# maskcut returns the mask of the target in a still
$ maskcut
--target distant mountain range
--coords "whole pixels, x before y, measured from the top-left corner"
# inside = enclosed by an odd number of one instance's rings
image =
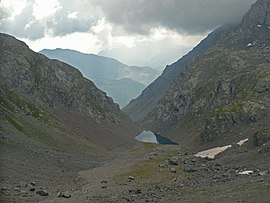
[[[57,59],[69,64],[77,68],[82,72],[84,76],[93,81],[100,89],[104,91],[110,96],[114,99],[114,101],[120,105],[120,107],[124,107],[132,99],[136,98],[146,86],[152,82],[158,75],[157,71],[149,67],[145,67],[129,66],[122,63],[114,59],[106,57],[96,55],[92,54],[87,54],[81,53],[77,51],[65,49],[57,49],[51,50],[45,49],[40,52],[41,53],[52,59]]]

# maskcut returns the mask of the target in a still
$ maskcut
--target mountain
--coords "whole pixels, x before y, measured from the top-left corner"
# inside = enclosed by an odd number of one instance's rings
[[[81,73],[76,69],[64,63],[57,60],[51,60],[41,54],[36,53],[30,50],[27,45],[8,35],[1,34],[1,76],[1,118],[8,122],[5,126],[19,130],[17,132],[27,136],[32,131],[39,131],[37,123],[43,128],[53,132],[59,130],[58,128],[66,126],[62,131],[68,134],[71,140],[76,139],[72,134],[80,135],[82,139],[90,139],[92,144],[103,146],[114,146],[114,144],[129,142],[130,137],[126,133],[130,131],[131,136],[134,129],[132,123],[124,116],[112,99],[99,89],[89,80],[83,77]],[[48,135],[47,139],[53,142],[55,138]],[[41,142],[44,137],[37,136],[37,140]],[[80,125],[78,128],[74,129],[74,125]],[[60,138],[62,133],[57,133]],[[78,124],[81,119],[82,123]]]
[[[95,83],[97,87],[98,87],[109,94],[107,95],[111,97],[118,103],[120,107],[124,107],[125,105],[129,103],[130,99],[135,97],[136,96],[140,95],[140,94],[145,87],[143,84],[136,82],[131,79],[127,78],[116,80],[105,79],[95,78]]]
[[[98,162],[98,157],[103,156],[110,150],[128,146],[132,144],[136,133],[136,128],[132,123],[120,110],[117,104],[109,97],[95,86],[91,81],[87,79],[76,69],[71,66],[57,60],[53,60],[49,59],[42,54],[36,53],[29,49],[27,45],[11,36],[0,33],[0,43],[1,47],[0,54],[0,80],[1,86],[0,93],[0,132],[1,138],[0,142],[1,148],[1,177],[10,181],[15,181],[16,177],[21,176],[25,179],[30,177],[31,170],[38,170],[39,164],[47,161],[46,166],[55,167],[60,159],[66,159],[65,163],[61,164],[61,167],[76,168],[80,168],[83,163],[87,165],[94,163],[93,159]],[[82,158],[80,162],[75,164],[74,159],[78,159],[78,156]],[[33,168],[23,163],[33,163]],[[47,173],[49,169],[45,168],[43,172]],[[24,173],[18,173],[19,168]],[[36,173],[38,177],[42,170]],[[30,158],[37,155],[36,159]],[[51,164],[52,160],[57,161]],[[9,178],[14,176],[14,180]],[[67,167],[66,163],[71,164]]]
[[[231,142],[243,137],[253,139],[257,146],[270,140],[269,134],[270,118],[270,17],[270,0],[258,0],[252,7],[250,11],[244,16],[240,24],[233,27],[221,36],[212,47],[192,58],[183,70],[175,79],[167,90],[149,112],[142,122],[143,127],[168,136],[179,143],[216,143],[223,144],[230,141]],[[135,100],[127,108],[137,101]],[[148,87],[154,86],[155,82]]]
[[[114,59],[96,55],[92,54],[87,54],[81,53],[77,51],[65,49],[61,49],[57,48],[59,49],[51,50],[45,49],[40,52],[48,57],[53,59],[57,59],[67,63],[77,68],[82,72],[84,76],[91,80],[101,89],[106,92],[110,96],[122,107],[128,104],[129,100],[136,98],[146,86],[154,80],[157,76],[158,72],[151,68],[147,67],[128,66]],[[108,84],[111,84],[110,88],[108,88]],[[119,90],[119,86],[121,87]]]
[[[123,109],[130,117],[134,122],[139,122],[143,120],[146,116],[146,115],[152,111],[154,107],[158,104],[166,92],[168,91],[172,81],[180,74],[181,74],[186,66],[194,57],[208,49],[216,43],[221,36],[226,30],[230,29],[229,25],[220,27],[211,33],[203,40],[191,51],[176,62],[171,65],[167,66],[164,70],[161,76],[160,76],[144,90],[140,96],[133,100]]]

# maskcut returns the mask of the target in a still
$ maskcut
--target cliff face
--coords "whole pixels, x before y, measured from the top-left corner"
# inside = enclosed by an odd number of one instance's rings
[[[110,147],[114,148],[120,145],[124,145],[132,142],[135,132],[135,128],[128,118],[121,113],[118,106],[113,100],[100,90],[89,80],[83,77],[81,73],[76,69],[66,64],[56,60],[51,60],[44,56],[30,50],[26,44],[10,36],[4,34],[0,34],[0,42],[1,46],[0,55],[0,63],[1,71],[0,75],[1,87],[1,130],[3,134],[10,132],[15,132],[23,135],[27,139],[37,142],[41,145],[49,147],[56,146],[62,149],[69,147],[79,149],[81,146],[99,148]],[[60,142],[68,144],[65,146]]]
[[[228,25],[220,27],[211,33],[203,40],[191,51],[176,62],[171,65],[167,66],[161,76],[160,76],[144,90],[140,96],[130,102],[123,110],[123,111],[127,113],[134,122],[140,122],[145,119],[146,115],[152,111],[169,89],[172,82],[176,79],[178,75],[182,73],[188,63],[196,56],[205,51],[214,45],[223,34],[225,32],[230,29],[231,26]]]
[[[220,142],[224,142],[224,140],[236,140],[243,136],[255,136],[262,142],[269,140],[270,112],[270,17],[270,0],[259,0],[243,18],[241,23],[225,34],[220,38],[214,46],[194,58],[177,78],[163,97],[155,107],[142,122],[145,127],[166,134],[180,142],[198,141],[203,142],[207,141]]]

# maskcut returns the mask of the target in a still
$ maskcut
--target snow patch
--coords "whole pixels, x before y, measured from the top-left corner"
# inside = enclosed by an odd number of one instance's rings
[[[241,146],[249,140],[248,138],[241,140],[238,142],[237,143],[238,146]]]
[[[241,171],[237,174],[242,175],[250,175],[255,172],[251,170],[247,170],[245,171]]]
[[[247,46],[248,47],[253,46],[253,44],[252,43],[248,43]]]
[[[256,26],[260,28],[263,26],[259,24]]]
[[[193,156],[204,158],[207,158],[214,159],[216,155],[217,155],[232,147],[232,145],[228,145],[226,146],[213,148],[211,149],[199,152]]]

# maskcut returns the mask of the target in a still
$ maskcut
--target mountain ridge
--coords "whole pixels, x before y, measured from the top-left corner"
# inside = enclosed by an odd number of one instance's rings
[[[218,28],[210,34],[188,53],[171,65],[166,66],[162,74],[152,83],[145,89],[143,91],[141,95],[135,99],[134,99],[123,109],[130,117],[134,122],[140,122],[144,119],[146,115],[152,111],[154,106],[158,104],[161,99],[169,88],[171,83],[183,70],[190,60],[200,53],[209,48],[216,43],[223,33],[230,29],[231,25],[225,25]]]
[[[183,143],[193,143],[198,145],[210,143],[215,144],[224,144],[224,141],[234,141],[244,134],[252,140],[255,136],[262,143],[268,141],[269,123],[269,82],[270,74],[269,70],[270,60],[270,34],[269,23],[270,15],[266,15],[270,11],[269,7],[261,6],[267,3],[268,6],[270,1],[260,0],[255,3],[247,14],[243,18],[240,24],[235,26],[223,35],[214,46],[197,56],[188,64],[183,73],[179,75],[165,95],[150,113],[142,123],[145,128],[149,128],[156,132],[160,132],[170,136],[170,138]],[[267,16],[267,20],[263,20],[264,24],[259,24],[261,20],[255,21],[248,16],[255,12],[259,15],[255,19],[263,19]]]
[[[82,53],[78,51],[67,49],[62,49],[58,48],[58,49],[51,50],[45,49],[40,52],[50,58],[57,59],[72,65],[78,69],[82,72],[84,76],[91,80],[101,89],[106,92],[110,96],[122,107],[123,107],[132,99],[138,96],[141,92],[151,81],[155,79],[158,73],[157,71],[149,67],[144,67],[130,66],[126,65],[115,59],[91,54]],[[110,88],[108,88],[107,82],[111,82]],[[120,80],[125,78],[130,81],[124,80]],[[120,91],[119,87],[122,87]]]

